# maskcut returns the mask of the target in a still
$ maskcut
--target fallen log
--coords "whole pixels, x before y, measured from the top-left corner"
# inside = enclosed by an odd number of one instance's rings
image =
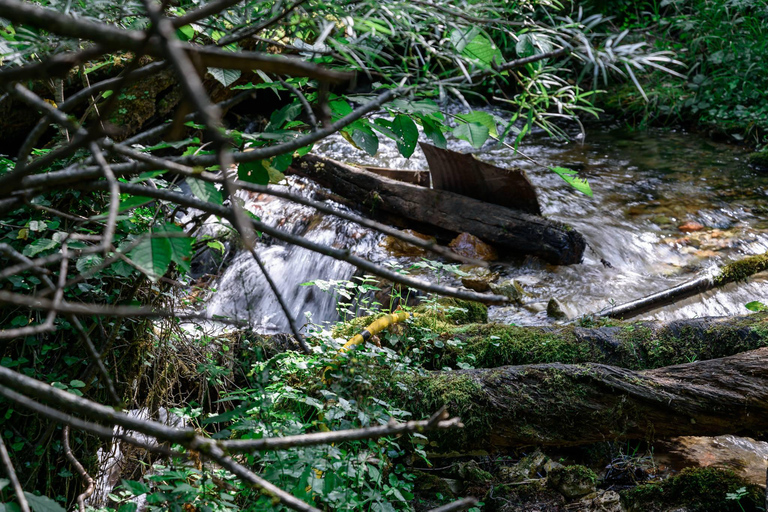
[[[639,372],[600,364],[569,365],[557,363],[433,373],[421,376],[404,376],[409,392],[400,394],[400,398],[418,418],[439,405],[447,405],[451,414],[460,416],[467,428],[436,438],[441,449],[500,448],[525,445],[580,445],[612,440],[663,438],[684,435],[707,436],[731,434],[759,437],[768,431],[768,347],[724,358],[683,364]],[[387,389],[400,389],[387,383]]]
[[[288,172],[308,177],[329,188],[335,193],[357,203],[364,212],[403,227],[415,227],[443,239],[453,236],[458,233],[468,232],[510,254],[538,256],[548,263],[566,265],[580,262],[586,245],[582,235],[566,224],[501,206],[484,202],[447,191],[435,190],[395,181],[333,160],[312,155],[308,155],[297,161]]]
[[[701,293],[735,282],[745,281],[749,277],[757,273],[768,270],[768,253],[748,257],[728,264],[715,272],[699,277],[665,290],[622,304],[610,308],[595,314],[594,316],[627,319],[662,307]]]

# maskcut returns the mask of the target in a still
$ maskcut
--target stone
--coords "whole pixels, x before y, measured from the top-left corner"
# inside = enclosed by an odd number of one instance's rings
[[[616,491],[610,490],[604,491],[600,490],[595,496],[587,496],[575,504],[569,505],[570,509],[582,512],[624,512],[624,508],[621,503],[620,495]]]
[[[427,255],[427,251],[419,247],[417,247],[397,238],[390,236],[386,236],[381,245],[392,255],[398,257],[418,257]],[[436,238],[409,229],[403,230],[403,232],[429,242],[436,243]]]
[[[564,312],[564,308],[562,304],[558,299],[553,297],[550,300],[547,305],[547,316],[551,318],[559,320],[568,318],[568,315]]]
[[[487,261],[493,261],[499,258],[495,249],[475,236],[468,233],[461,233],[449,243],[449,247],[457,254],[467,257]]]
[[[515,279],[508,279],[497,283],[490,283],[489,287],[494,294],[506,296],[511,300],[520,304],[524,293],[523,288]]]
[[[490,290],[490,285],[499,278],[499,273],[491,272],[489,269],[481,267],[473,267],[468,273],[469,275],[461,279],[462,285],[472,290],[479,292],[486,292]]]
[[[553,469],[548,475],[548,485],[568,499],[573,499],[582,497],[592,493],[596,492],[597,475],[590,469],[580,465],[566,466]]]
[[[678,229],[683,232],[689,233],[690,232],[696,232],[705,229],[703,225],[697,222],[693,221],[689,221],[679,226],[678,225]]]

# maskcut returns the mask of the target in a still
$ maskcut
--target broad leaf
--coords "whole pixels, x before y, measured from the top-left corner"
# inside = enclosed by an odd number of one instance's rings
[[[490,135],[496,138],[498,135],[496,120],[491,114],[481,111],[473,111],[467,114],[458,114],[456,117],[466,122],[480,124],[487,127]]]
[[[456,138],[467,141],[475,148],[481,148],[489,136],[489,130],[487,126],[472,122],[470,123],[462,123],[453,130],[453,134]]]
[[[66,510],[58,503],[52,499],[45,496],[37,496],[28,492],[23,492],[31,509],[34,512],[66,512]]]
[[[184,229],[174,224],[169,223],[159,227],[155,231],[155,236],[166,236],[169,242],[171,251],[171,258],[183,271],[189,271],[191,262],[193,238],[185,235]]]
[[[32,257],[36,255],[41,252],[52,249],[59,245],[57,241],[50,239],[40,239],[26,246],[23,251],[23,255],[28,257]]]
[[[148,237],[140,242],[129,254],[130,259],[151,279],[155,281],[165,274],[171,262],[171,247],[167,238]]]
[[[447,149],[447,142],[442,132],[440,123],[426,116],[422,116],[421,119],[423,129],[425,136],[431,140],[435,146],[443,149]]]
[[[745,305],[746,308],[751,311],[758,312],[764,311],[768,311],[768,306],[759,301],[753,301],[746,304]]]
[[[378,137],[369,126],[363,125],[355,127],[352,132],[351,137],[352,140],[357,147],[363,150],[370,155],[374,156],[377,154],[379,146],[379,141]]]
[[[139,496],[150,492],[150,489],[145,483],[136,481],[122,479],[122,486],[134,496]]]
[[[242,71],[234,69],[208,68],[208,72],[218,81],[225,87],[228,87],[239,79]]]
[[[396,116],[392,123],[391,130],[397,135],[398,139],[396,139],[397,147],[403,157],[409,158],[414,152],[418,139],[418,130],[416,125],[410,117],[401,114]]]
[[[238,179],[251,183],[268,186],[270,180],[269,173],[263,164],[263,160],[257,160],[257,161],[241,163],[238,166]]]
[[[103,258],[96,254],[90,254],[92,255],[87,255],[78,259],[76,263],[76,267],[78,271],[82,273],[86,271],[103,263]]]
[[[176,30],[176,34],[178,38],[182,41],[188,41],[194,38],[195,34],[194,28],[190,25],[187,25],[180,27]]]
[[[120,212],[141,206],[145,205],[156,200],[148,197],[140,196],[130,196],[119,203],[118,210]],[[104,215],[108,214],[104,211]]]
[[[479,33],[465,46],[461,53],[466,57],[485,67],[490,66],[495,59],[497,63],[501,63],[503,59],[501,52],[495,44],[487,37]]]
[[[587,180],[578,177],[577,171],[562,167],[550,167],[549,169],[557,174],[575,189],[580,192],[581,192],[590,197],[594,196],[587,181]]]
[[[192,193],[198,198],[206,202],[214,203],[219,205],[223,204],[223,198],[221,193],[213,183],[208,182],[193,178],[188,178],[186,181],[190,188]]]

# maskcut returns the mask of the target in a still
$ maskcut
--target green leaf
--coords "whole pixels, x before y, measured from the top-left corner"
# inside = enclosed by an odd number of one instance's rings
[[[73,388],[82,388],[86,386],[86,383],[80,380],[73,380],[68,384]]]
[[[263,164],[263,160],[257,160],[257,161],[241,163],[238,166],[238,179],[247,182],[262,185],[268,185],[270,180],[268,171]]]
[[[194,38],[195,34],[194,28],[190,25],[186,25],[177,29],[176,32],[177,37],[182,41],[188,41]]]
[[[357,147],[365,151],[370,155],[374,156],[377,154],[379,146],[379,141],[378,137],[370,127],[366,125],[361,125],[354,128],[352,132],[351,137]]]
[[[442,132],[440,123],[426,116],[422,116],[421,119],[423,129],[425,136],[431,140],[435,146],[445,149],[447,148],[447,142]]]
[[[198,198],[206,202],[214,203],[219,205],[223,204],[223,198],[221,193],[213,183],[193,178],[188,178],[186,181],[190,188],[192,193]]]
[[[141,241],[129,254],[130,259],[151,279],[155,281],[161,277],[167,270],[171,262],[171,247],[168,238],[157,238],[151,236]]]
[[[291,164],[293,160],[293,155],[290,153],[283,153],[285,154],[278,155],[272,158],[271,165],[274,169],[282,173],[286,171]]]
[[[208,68],[208,72],[218,81],[225,87],[228,87],[239,79],[242,71],[234,69]]]
[[[168,223],[156,229],[154,233],[158,236],[167,236],[170,245],[172,261],[176,263],[185,272],[190,270],[190,265],[192,254],[193,237],[183,236],[185,233],[182,228],[174,224]]]
[[[136,512],[138,508],[138,504],[133,502],[126,502],[128,503],[124,503],[118,508],[118,512]]]
[[[23,251],[23,255],[28,257],[32,257],[36,255],[41,252],[52,249],[58,246],[60,244],[58,242],[51,239],[40,239],[26,246]]]
[[[519,57],[523,58],[532,56],[537,53],[534,43],[535,40],[531,34],[524,34],[520,36],[516,45],[516,52]]]
[[[395,117],[391,126],[392,131],[397,135],[398,139],[396,139],[397,147],[403,157],[409,158],[414,152],[418,139],[418,128],[412,119],[405,115],[400,114]]]
[[[464,48],[461,52],[463,56],[473,60],[478,64],[484,67],[490,66],[494,59],[500,64],[503,60],[503,56],[497,46],[487,37],[481,34],[477,34]]]
[[[78,259],[76,263],[76,267],[78,271],[82,273],[86,271],[103,263],[103,258],[96,254],[90,254],[92,255],[87,255]]]
[[[437,115],[442,116],[439,106],[434,101],[429,99],[417,101],[414,101],[402,99],[397,99],[389,105],[392,109],[405,113],[410,113],[424,115]]]
[[[498,137],[497,125],[493,116],[487,112],[479,111],[473,111],[467,114],[458,114],[456,117],[466,122],[480,124],[488,128],[489,134],[494,137]]]
[[[746,308],[751,311],[758,312],[764,311],[768,311],[768,306],[759,301],[753,301],[746,304],[745,305]]]
[[[154,201],[155,199],[143,196],[129,196],[129,197],[121,201],[119,205],[118,210],[120,212],[141,206],[145,205]],[[103,214],[106,215],[106,212]]]
[[[122,479],[122,486],[129,492],[134,496],[139,496],[150,492],[150,488],[142,482]]]
[[[592,198],[593,194],[587,180],[578,177],[577,171],[562,167],[550,167],[549,169],[557,174],[576,190]]]
[[[45,496],[37,496],[28,492],[23,492],[26,498],[31,510],[35,512],[67,512],[62,506],[52,499]]]
[[[456,138],[467,141],[475,148],[481,148],[489,136],[489,130],[487,126],[472,122],[470,123],[462,123],[453,130],[453,134]]]

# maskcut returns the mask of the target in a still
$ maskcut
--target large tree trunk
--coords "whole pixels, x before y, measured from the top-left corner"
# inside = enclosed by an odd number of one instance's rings
[[[335,193],[363,207],[362,211],[402,226],[429,232],[439,237],[452,236],[458,233],[467,232],[512,254],[525,255],[535,255],[552,264],[572,264],[580,262],[585,248],[585,241],[581,234],[562,223],[501,206],[484,202],[447,191],[435,190],[399,182],[325,158],[309,155],[295,163],[290,172],[306,176],[328,187]]]
[[[550,363],[556,362],[574,364],[593,362],[635,370],[651,369],[694,361],[714,359],[768,346],[768,315],[761,313],[742,317],[710,317],[662,322],[649,321],[637,322],[612,321],[610,325],[597,327],[565,326],[530,327],[496,324],[472,324],[445,329],[441,336],[442,341],[457,339],[463,341],[461,345],[444,343],[442,348],[429,345],[422,348],[433,368],[456,367],[457,362],[471,360],[474,367],[490,368],[499,366]]]
[[[760,436],[768,430],[768,347],[724,358],[690,363],[639,372],[600,364],[567,365],[558,363],[434,373],[408,379],[412,391],[407,400],[412,411],[426,412],[446,403],[451,414],[460,416],[467,426],[462,433],[441,434],[439,444],[444,449],[498,448],[522,445],[577,445],[609,440],[638,438],[647,439],[686,435],[738,434]]]

